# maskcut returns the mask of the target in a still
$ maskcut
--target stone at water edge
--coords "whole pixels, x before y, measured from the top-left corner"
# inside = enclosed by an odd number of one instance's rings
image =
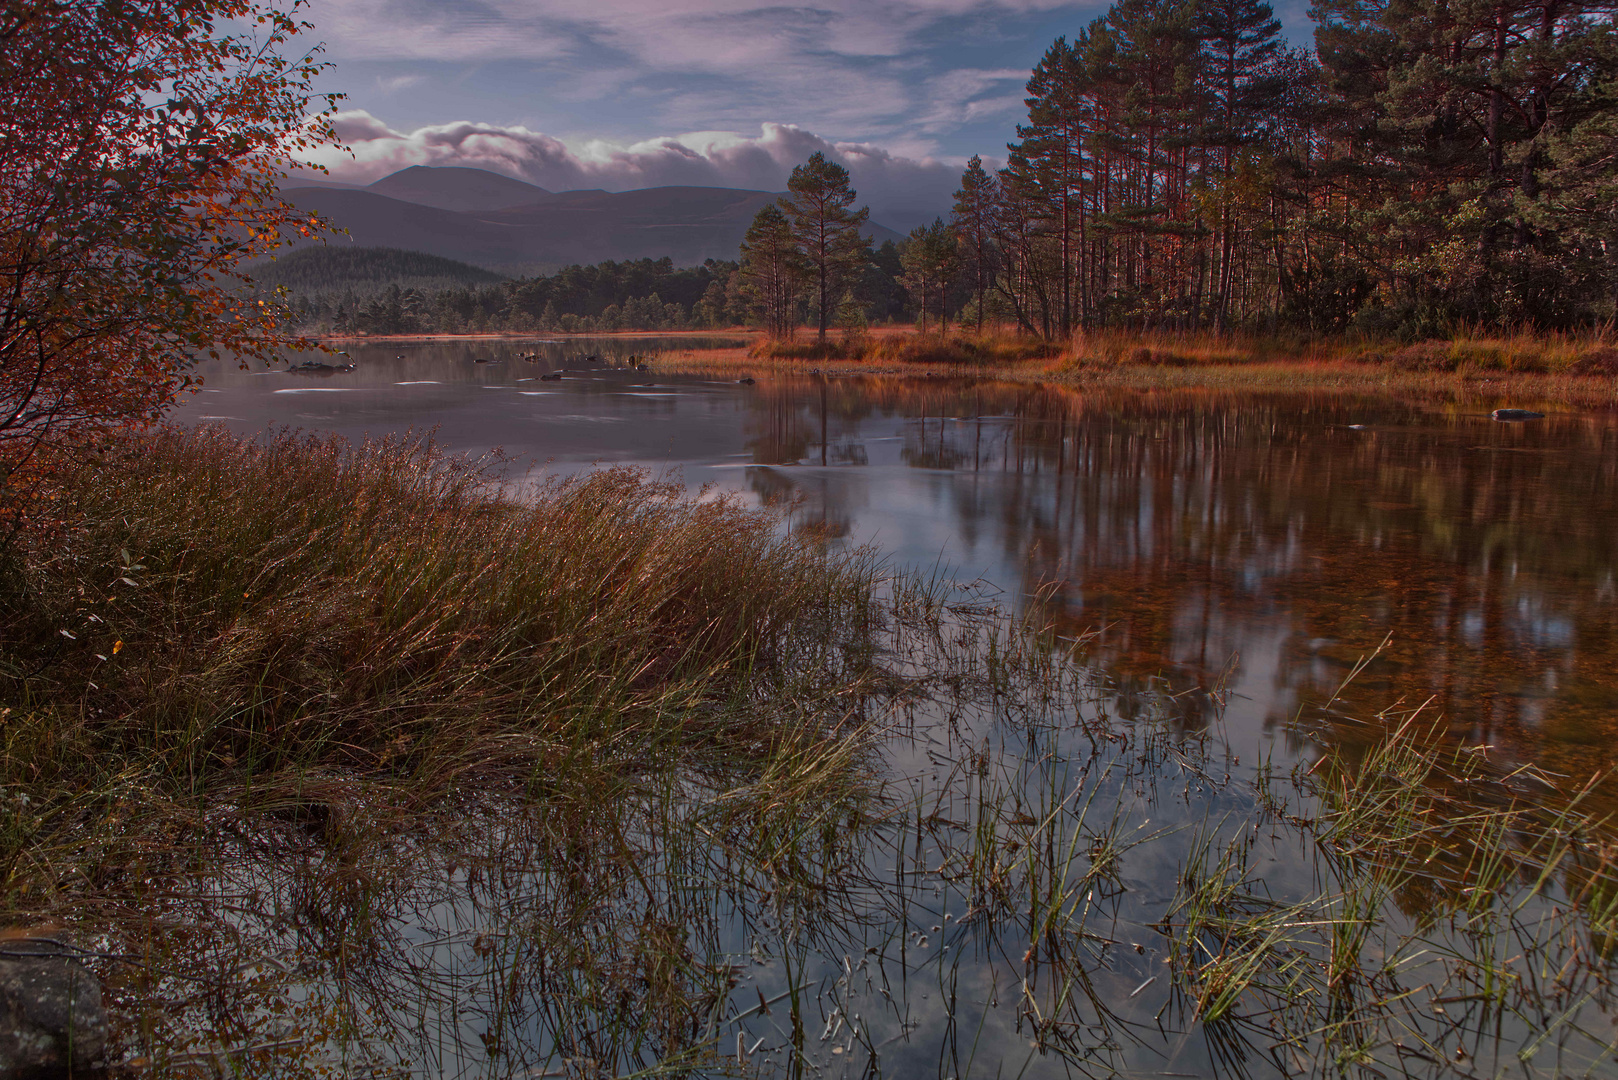
[[[1544,418],[1545,414],[1525,409],[1509,408],[1494,409],[1491,414],[1492,418],[1498,421],[1523,421]]]
[[[49,939],[25,939],[0,943],[0,1080],[45,1080],[88,1069],[104,1052],[107,1040],[107,1023],[99,980],[65,948]]]

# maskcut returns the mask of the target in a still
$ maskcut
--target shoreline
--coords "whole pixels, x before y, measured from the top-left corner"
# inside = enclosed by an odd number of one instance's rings
[[[380,343],[398,344],[416,342],[436,342],[466,340],[489,341],[556,341],[609,338],[616,339],[673,338],[756,338],[759,332],[743,328],[734,330],[655,330],[588,333],[550,332],[509,332],[381,335],[361,334],[321,334],[311,338],[319,342],[351,344]]]
[[[1447,400],[1549,402],[1595,408],[1618,406],[1618,376],[1500,369],[1462,363],[1456,371],[1413,371],[1394,366],[1379,353],[1361,352],[1377,361],[1326,355],[1319,344],[1298,347],[1299,358],[1266,357],[1206,362],[1086,362],[1070,354],[1055,358],[970,363],[897,359],[809,359],[756,356],[752,351],[762,339],[760,332],[744,328],[729,330],[629,331],[583,334],[506,333],[325,336],[323,343],[348,346],[370,344],[438,344],[460,342],[553,342],[668,339],[737,339],[746,343],[724,348],[675,348],[655,352],[644,358],[654,372],[762,376],[823,375],[845,377],[975,378],[1083,389],[1128,389],[1143,392],[1180,391],[1408,395]],[[875,339],[891,341],[913,333],[908,328],[882,327],[872,332]],[[1325,348],[1344,351],[1353,347],[1347,342]]]
[[[825,361],[779,360],[753,357],[738,349],[663,353],[647,358],[652,371],[668,374],[688,373],[762,377],[822,375],[841,377],[975,378],[1086,390],[1132,390],[1140,392],[1309,393],[1421,396],[1430,399],[1553,402],[1591,408],[1618,407],[1618,377],[1554,374],[1535,372],[1408,372],[1385,365],[1348,361],[1270,360],[1245,363],[1178,366],[1127,363],[1109,367],[1073,367],[1063,370],[1060,362],[1033,360],[1000,365],[833,360]]]

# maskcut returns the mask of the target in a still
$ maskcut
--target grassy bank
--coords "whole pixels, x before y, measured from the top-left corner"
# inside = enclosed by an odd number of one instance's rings
[[[766,361],[833,361],[856,364],[953,365],[1002,365],[1054,360],[1063,353],[1059,346],[1027,337],[1007,334],[961,335],[907,333],[889,331],[836,337],[823,342],[813,341],[761,339],[749,349],[749,356]]]
[[[1280,334],[1273,335],[1160,332],[1136,333],[1114,331],[1076,334],[1055,369],[1065,372],[1123,367],[1210,368],[1279,364],[1296,365],[1361,365],[1405,373],[1507,373],[1607,377],[1618,377],[1618,351],[1606,334],[1461,333],[1450,339],[1405,343],[1346,336],[1327,337]]]
[[[1,897],[9,908],[42,911],[83,872],[84,824],[125,801],[136,777],[149,814],[227,803],[321,821],[337,811],[314,792],[359,779],[417,808],[467,782],[609,792],[655,763],[699,758],[708,767],[766,771],[806,754],[830,768],[857,757],[860,740],[837,738],[837,754],[818,756],[843,731],[839,697],[867,677],[859,647],[872,584],[868,565],[780,535],[775,518],[721,500],[700,502],[624,469],[546,485],[518,504],[477,466],[446,459],[419,441],[359,446],[289,435],[254,444],[217,432],[131,441],[64,477],[71,524],[61,536],[12,538],[0,588],[0,698],[5,704],[0,786],[33,794],[0,835]]]
[[[1589,406],[1611,403],[1618,380],[1618,350],[1602,335],[1467,334],[1451,340],[1409,343],[1272,335],[1107,332],[1078,335],[1066,345],[1052,346],[1014,335],[920,335],[895,328],[885,328],[851,342],[755,342],[751,347],[675,349],[652,358],[654,369],[734,376],[802,373],[971,376],[1084,387],[1382,393],[1485,402],[1500,397]]]
[[[1277,1076],[1612,1075],[1618,925],[1612,832],[1585,790],[1453,739],[1421,708],[1363,717],[1361,742],[1311,743],[1308,708],[1272,746],[1298,751],[1285,763],[1232,755],[1220,718],[1188,726],[1169,691],[1119,693],[1074,640],[945,581],[890,576],[782,534],[780,520],[613,470],[510,498],[494,476],[410,442],[361,447],[294,436],[247,444],[216,432],[132,441],[63,479],[76,514],[59,536],[14,539],[0,596],[0,688],[5,704],[0,810],[6,920],[62,923],[109,986],[119,1076],[798,1076],[862,1065],[895,1076],[949,1058],[953,1074]]]

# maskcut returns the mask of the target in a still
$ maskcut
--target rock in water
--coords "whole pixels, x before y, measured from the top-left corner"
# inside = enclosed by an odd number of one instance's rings
[[[1521,421],[1544,418],[1545,414],[1524,409],[1510,408],[1500,408],[1492,412],[1492,418],[1498,421]]]
[[[85,1070],[103,1054],[107,1040],[107,1023],[99,980],[64,947],[48,939],[27,939],[0,944],[0,1080],[43,1080]]]

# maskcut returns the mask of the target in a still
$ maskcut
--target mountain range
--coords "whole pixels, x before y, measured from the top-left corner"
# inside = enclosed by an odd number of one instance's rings
[[[349,234],[328,239],[328,243],[416,250],[500,271],[550,271],[565,265],[669,257],[679,266],[697,265],[708,259],[735,259],[744,234],[758,210],[779,195],[771,192],[711,187],[659,187],[612,193],[598,189],[554,192],[499,174],[471,168],[412,166],[363,187],[324,181],[287,180],[280,194],[302,210],[316,212]],[[900,239],[899,234],[873,222],[865,230],[874,244]]]

